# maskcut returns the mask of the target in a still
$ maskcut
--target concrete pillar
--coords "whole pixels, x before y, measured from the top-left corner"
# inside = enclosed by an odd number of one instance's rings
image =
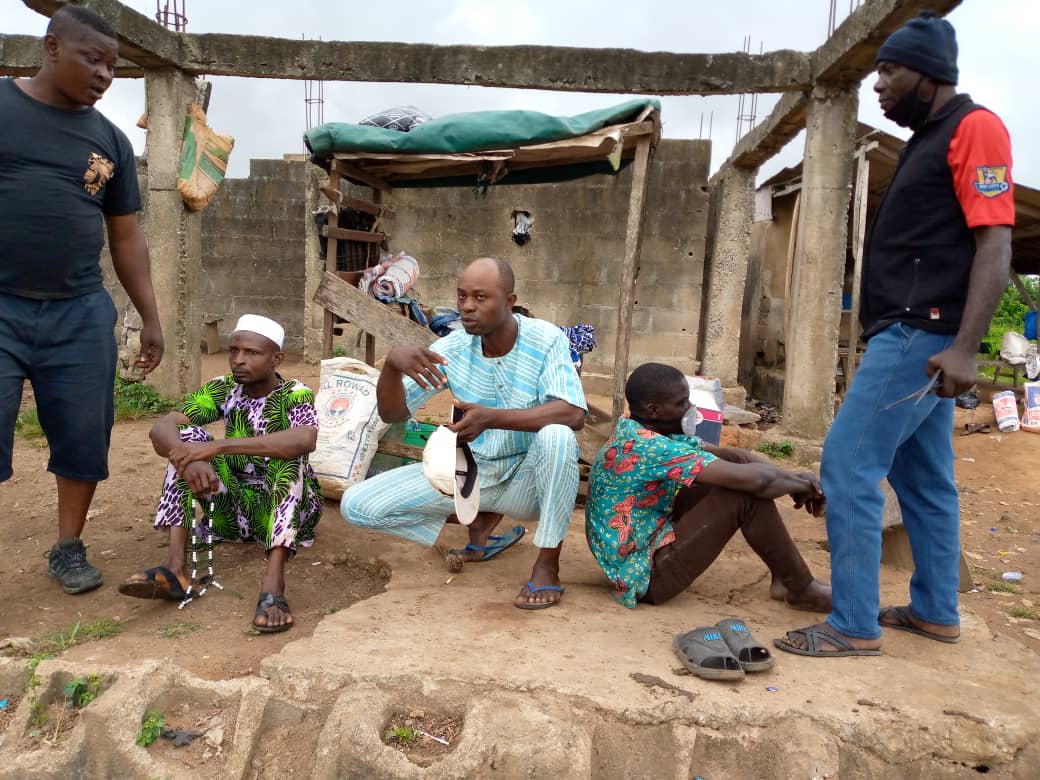
[[[808,108],[801,199],[791,283],[789,329],[786,347],[785,384],[783,415],[785,428],[795,435],[812,439],[823,439],[833,419],[835,374],[843,276],[847,249],[847,230],[858,101],[857,91],[832,90],[816,87]]]
[[[738,369],[742,308],[750,247],[750,237],[753,214],[756,170],[726,166],[717,176],[712,194],[711,216],[709,220],[709,268],[706,293],[707,305],[703,329],[704,343],[701,373],[719,378],[724,388],[735,388],[738,383]]]
[[[317,364],[321,362],[323,351],[324,323],[324,308],[314,302],[313,297],[325,270],[326,261],[320,258],[320,244],[314,222],[314,212],[320,206],[328,204],[328,199],[321,194],[318,188],[327,179],[327,175],[318,167],[307,163],[305,181],[304,236],[304,317],[304,339],[303,358],[306,363]],[[333,217],[331,224],[335,224],[334,215],[329,215]]]
[[[192,78],[175,69],[146,70],[145,82],[148,129],[146,150],[147,162],[147,205],[144,221],[144,230],[150,252],[152,277],[165,344],[165,352],[161,364],[148,380],[163,396],[176,399],[200,385],[201,312],[198,301],[201,281],[201,212],[191,213],[184,208],[177,186],[186,112],[189,101],[195,97],[195,86]]]

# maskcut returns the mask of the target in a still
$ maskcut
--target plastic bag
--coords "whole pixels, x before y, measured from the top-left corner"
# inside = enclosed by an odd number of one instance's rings
[[[1026,362],[1027,352],[1030,345],[1026,338],[1021,334],[1011,331],[1007,331],[1003,337],[1000,352],[1000,358],[1010,365],[1021,365]]]

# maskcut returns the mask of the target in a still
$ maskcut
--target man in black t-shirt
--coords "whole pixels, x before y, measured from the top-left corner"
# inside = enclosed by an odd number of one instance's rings
[[[132,146],[126,136],[93,107],[112,82],[118,51],[115,31],[94,12],[68,5],[54,13],[43,42],[43,65],[34,77],[22,80],[0,79],[0,236],[0,438],[0,482],[10,478],[14,428],[25,378],[32,382],[40,421],[50,448],[49,470],[57,477],[59,539],[49,553],[48,569],[68,593],[80,593],[101,585],[101,572],[87,562],[81,534],[97,482],[108,477],[107,458],[113,415],[116,309],[104,288],[99,260],[107,226],[109,248],[117,276],[144,321],[137,367],[146,374],[159,364],[164,348],[150,275],[148,250],[137,219],[140,201]]]

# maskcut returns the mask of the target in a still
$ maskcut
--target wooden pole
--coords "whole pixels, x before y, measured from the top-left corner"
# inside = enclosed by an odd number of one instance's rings
[[[643,137],[637,142],[633,170],[633,178],[630,193],[625,248],[619,295],[617,329],[614,363],[613,402],[612,412],[615,420],[621,417],[625,407],[624,388],[628,373],[628,365],[632,318],[636,283],[638,275],[644,213],[651,152],[651,137]]]
[[[1022,281],[1020,275],[1012,269],[1010,274],[1011,280],[1019,291],[1025,303],[1032,309],[1040,309],[1040,304],[1025,285]]]
[[[331,358],[333,353],[333,332],[335,320],[334,314],[326,308],[324,312],[322,359]],[[328,235],[326,245],[326,272],[334,274],[337,270],[338,239],[332,235]],[[336,159],[332,160],[330,171],[330,189],[340,193],[340,175]],[[338,212],[335,208],[329,214],[329,223],[338,227]]]
[[[375,362],[375,345],[376,341],[374,333],[369,332],[365,332],[365,362],[369,365],[374,366]],[[372,187],[372,202],[378,205],[382,203],[382,192],[379,188]],[[370,257],[372,247],[370,246],[367,251]],[[379,253],[377,247],[376,257],[378,261]]]
[[[858,150],[853,211],[852,240],[852,248],[854,263],[851,293],[851,307],[848,340],[848,354],[845,370],[845,388],[850,386],[858,366],[858,351],[857,347],[860,334],[859,316],[860,312],[860,293],[867,213],[869,189],[869,178],[870,162],[866,155],[871,147],[864,146]]]

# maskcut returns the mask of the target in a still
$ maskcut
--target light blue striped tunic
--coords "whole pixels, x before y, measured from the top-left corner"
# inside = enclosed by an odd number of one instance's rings
[[[457,400],[499,409],[527,409],[555,400],[563,400],[588,412],[580,379],[571,362],[568,341],[562,330],[551,323],[514,314],[519,327],[516,342],[511,352],[501,357],[488,358],[483,355],[481,337],[458,330],[434,342],[430,348],[447,359],[448,365],[439,366],[448,381],[448,388]],[[530,448],[535,433],[489,428],[469,445],[478,459],[481,488],[497,485],[511,477]],[[410,378],[404,377],[407,407],[412,415],[441,390],[423,390]]]
[[[534,545],[544,548],[556,548],[565,536],[575,501],[579,479],[577,463],[578,449],[574,431],[559,424],[547,426],[534,433],[489,428],[470,444],[476,458],[481,489],[480,511],[501,513],[518,520],[539,520]],[[448,380],[449,389],[458,400],[501,409],[529,408],[559,399],[588,411],[579,377],[571,363],[567,339],[559,328],[539,320],[517,316],[518,334],[514,348],[500,358],[484,358],[480,337],[457,331],[433,343],[432,349],[447,358],[448,364],[440,367]],[[341,513],[348,521],[365,528],[384,531],[428,546],[435,542],[449,514],[454,512],[453,499],[436,491],[424,477],[421,464],[413,464],[379,474],[350,487],[341,498]],[[440,390],[424,390],[405,377],[406,403],[412,415]]]

